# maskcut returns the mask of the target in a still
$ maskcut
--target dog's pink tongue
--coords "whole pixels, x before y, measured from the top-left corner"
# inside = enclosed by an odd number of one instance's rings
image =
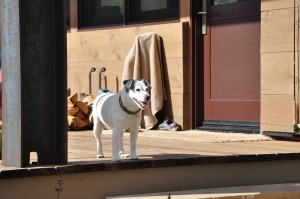
[[[146,109],[148,107],[148,103],[146,102],[142,102],[144,108]]]

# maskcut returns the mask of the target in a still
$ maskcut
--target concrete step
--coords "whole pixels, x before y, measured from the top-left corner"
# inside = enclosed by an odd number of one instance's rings
[[[300,183],[292,183],[288,184],[277,184],[265,185],[245,186],[235,187],[217,188],[205,189],[189,190],[154,193],[133,195],[120,196],[110,197],[106,197],[106,199],[167,199],[226,199],[300,199]]]

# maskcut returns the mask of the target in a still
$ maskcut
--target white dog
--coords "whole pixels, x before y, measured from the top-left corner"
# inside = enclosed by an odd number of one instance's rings
[[[106,93],[98,95],[94,101],[93,109],[94,131],[94,135],[96,139],[97,143],[97,158],[101,158],[104,157],[102,147],[101,138],[102,130],[106,127],[110,127],[112,130],[112,161],[119,161],[123,158],[127,158],[129,155],[124,151],[122,137],[123,139],[123,129],[130,129],[130,158],[134,160],[138,158],[136,151],[136,144],[142,115],[141,110],[147,109],[150,99],[150,92],[151,86],[147,80],[125,80],[123,83],[124,87],[121,91],[115,94],[110,93]]]

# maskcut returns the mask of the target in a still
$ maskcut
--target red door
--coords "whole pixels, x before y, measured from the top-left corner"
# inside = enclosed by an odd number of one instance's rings
[[[206,32],[202,36],[204,49],[201,56],[203,60],[203,66],[204,90],[203,94],[204,100],[203,118],[204,122],[209,121],[220,121],[224,124],[224,121],[239,122],[260,122],[260,0],[207,0],[203,5],[202,10],[206,5],[206,18],[203,19],[203,30],[206,24]],[[205,14],[205,12],[199,12],[200,15]]]

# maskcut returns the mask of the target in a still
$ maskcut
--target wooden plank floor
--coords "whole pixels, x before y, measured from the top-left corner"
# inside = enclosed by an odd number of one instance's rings
[[[172,159],[192,157],[196,155],[205,157],[210,156],[248,155],[294,153],[300,153],[300,142],[284,141],[276,141],[262,135],[250,134],[239,134],[217,133],[213,133],[197,131],[173,132],[165,131],[147,131],[140,134],[138,138],[137,151],[140,159],[152,159],[157,160],[172,158]],[[80,164],[89,164],[110,162],[111,158],[111,130],[105,130],[102,136],[103,147],[105,158],[97,159],[96,156],[96,142],[92,131],[72,131],[68,132],[68,156],[69,164],[73,165]],[[125,132],[124,137],[124,147],[125,151],[129,152],[130,134]],[[0,166],[0,170],[13,170],[18,168]],[[31,161],[36,161],[36,157],[31,157]]]
[[[292,153],[300,153],[300,142],[282,141],[276,141],[261,135],[256,135],[236,134],[231,137],[225,133],[207,133],[199,131],[177,132],[151,131],[147,131],[139,134],[137,148],[137,152],[141,159],[147,159],[152,158],[157,159],[183,157],[187,157],[190,155],[213,156],[239,155],[256,154],[269,154]],[[69,162],[72,163],[84,161],[109,161],[111,158],[111,131],[107,130],[102,134],[103,148],[105,158],[101,159],[95,158],[96,150],[96,143],[92,131],[79,131],[69,132]],[[124,147],[125,151],[129,152],[129,144],[130,142],[129,133],[124,133]],[[217,139],[212,138],[217,136]],[[219,137],[226,137],[223,139]]]

